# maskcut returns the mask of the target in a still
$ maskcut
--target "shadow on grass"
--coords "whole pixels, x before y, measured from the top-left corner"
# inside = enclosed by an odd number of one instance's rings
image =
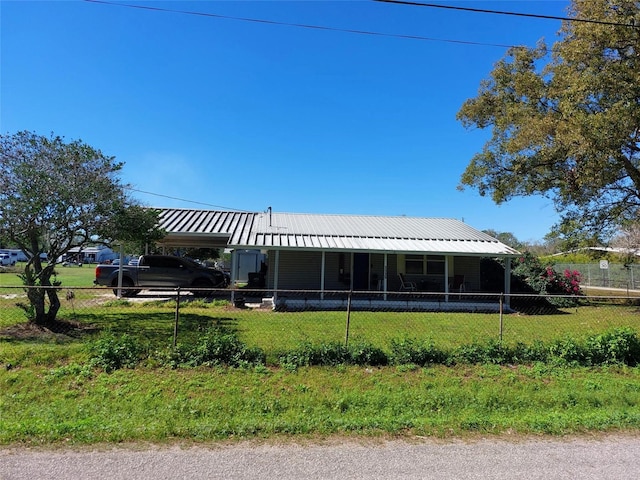
[[[70,321],[63,319],[58,319],[52,324],[43,326],[27,321],[15,324],[0,330],[0,341],[12,343],[64,343],[80,339],[84,337],[90,336],[99,330],[97,326],[76,321]]]
[[[173,340],[175,324],[175,317],[173,312],[137,312],[128,310],[119,312],[81,313],[75,313],[72,320],[61,316],[52,328],[41,327],[29,322],[19,323],[5,328],[0,331],[0,341],[12,343],[64,343],[93,338],[105,330],[117,335],[125,334],[138,338],[145,343],[157,345],[165,345]],[[178,337],[180,341],[190,341],[196,339],[212,328],[223,328],[236,331],[238,323],[238,319],[226,316],[209,316],[184,312],[179,315],[178,328]]]

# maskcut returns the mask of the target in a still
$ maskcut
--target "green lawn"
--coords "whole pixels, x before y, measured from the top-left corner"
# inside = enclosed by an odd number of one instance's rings
[[[95,277],[95,265],[86,264],[81,267],[75,266],[69,266],[65,267],[61,265],[56,268],[57,278],[62,281],[62,287],[89,287],[93,286],[93,281]],[[1,288],[8,286],[19,286],[23,284],[17,274],[24,269],[24,263],[20,262],[14,267],[7,268],[4,270],[0,270],[0,293],[7,293]]]
[[[245,343],[267,351],[270,366],[240,368],[204,367],[171,369],[149,361],[135,369],[121,369],[109,374],[88,365],[88,346],[107,329],[118,335],[126,333],[153,349],[168,349],[173,342],[175,302],[116,302],[108,289],[75,289],[75,299],[64,299],[60,317],[96,328],[77,335],[15,335],[25,318],[12,295],[23,294],[20,288],[9,289],[7,272],[0,275],[0,348],[0,445],[83,444],[140,441],[163,442],[283,437],[366,436],[407,436],[466,437],[480,435],[576,434],[599,431],[638,431],[640,427],[640,368],[621,366],[591,368],[538,364],[500,366],[496,365],[359,367],[349,366],[288,369],[276,366],[276,353],[294,348],[304,341],[315,343],[346,340],[346,312],[312,312],[290,313],[231,308],[224,305],[199,302],[181,305],[178,326],[178,343],[196,342],[211,324],[234,328]],[[499,337],[501,323],[498,314],[351,312],[349,337],[352,343],[362,338],[384,349],[396,338],[432,339],[441,349]],[[638,308],[633,305],[593,305],[561,310],[549,315],[504,315],[501,332],[505,343],[544,341],[567,337],[580,338],[618,326],[640,330]],[[93,268],[86,266],[60,268],[63,287],[89,287],[93,279]]]

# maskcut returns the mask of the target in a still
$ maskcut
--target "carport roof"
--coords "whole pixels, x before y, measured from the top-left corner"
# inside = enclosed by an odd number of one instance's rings
[[[167,245],[274,250],[288,250],[297,249],[429,254],[452,254],[486,256],[517,256],[519,252],[494,238],[458,220],[445,218],[400,217],[355,215],[309,214],[266,212],[240,212],[184,209],[161,209],[160,225],[168,234],[163,243]]]

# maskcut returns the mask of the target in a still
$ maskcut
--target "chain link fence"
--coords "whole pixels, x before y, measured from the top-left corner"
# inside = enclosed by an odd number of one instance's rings
[[[363,342],[385,349],[392,341],[403,338],[428,339],[442,349],[473,343],[493,340],[511,344],[553,340],[565,337],[580,338],[620,327],[640,332],[640,298],[627,295],[573,297],[460,293],[446,295],[442,293],[279,291],[228,289],[210,291],[203,297],[179,290],[143,291],[130,298],[118,298],[108,288],[58,288],[60,307],[57,318],[74,326],[71,336],[93,335],[103,331],[130,334],[160,348],[195,340],[210,328],[222,326],[233,329],[248,346],[261,348],[272,358],[303,343],[341,342],[345,344]],[[30,313],[24,287],[2,287],[0,295],[0,340],[7,340],[17,326],[25,324]]]
[[[580,272],[581,280],[581,286],[586,287],[611,288],[618,289],[631,290],[640,289],[640,265],[630,264],[624,264],[608,262],[598,262],[585,264],[559,263],[553,266],[558,273],[567,270]]]

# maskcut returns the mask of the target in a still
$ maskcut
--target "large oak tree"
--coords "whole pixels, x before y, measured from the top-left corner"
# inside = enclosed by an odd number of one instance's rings
[[[30,321],[43,326],[54,325],[60,305],[55,270],[57,260],[75,247],[83,247],[97,241],[108,243],[115,240],[128,241],[145,238],[152,242],[163,234],[156,228],[157,212],[141,206],[126,195],[127,186],[122,183],[118,176],[123,164],[79,140],[68,142],[58,136],[45,137],[25,130],[14,134],[0,135],[0,238],[10,244],[19,246],[29,259],[21,274],[30,304],[26,308]]]
[[[556,230],[566,234],[587,232],[604,235],[622,225],[640,220],[640,2],[626,0],[572,0],[568,12],[570,20],[564,21],[556,43],[550,48],[542,40],[535,48],[513,47],[495,66],[488,79],[482,82],[477,97],[467,100],[457,114],[464,127],[491,128],[491,137],[481,151],[472,158],[461,178],[460,188],[471,187],[501,204],[516,196],[542,195],[552,199],[562,219]]]

